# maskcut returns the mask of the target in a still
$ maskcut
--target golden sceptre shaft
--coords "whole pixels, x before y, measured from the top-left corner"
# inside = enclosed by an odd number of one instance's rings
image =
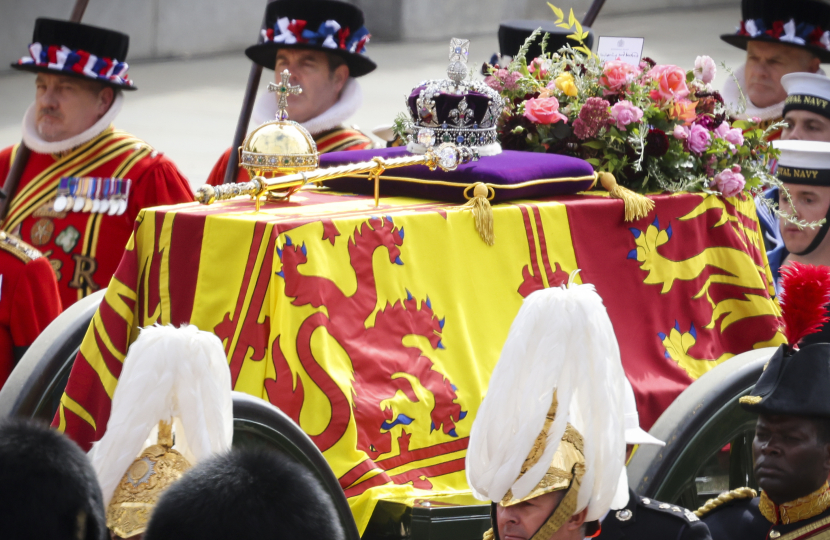
[[[257,176],[248,182],[228,184],[217,186],[203,185],[197,192],[196,200],[202,204],[211,204],[217,201],[227,200],[240,196],[249,196],[256,201],[256,210],[259,211],[261,197],[270,192],[283,191],[299,188],[311,182],[321,182],[332,179],[368,173],[368,179],[375,181],[375,207],[379,202],[379,178],[386,169],[418,165],[425,165],[431,170],[438,168],[447,171],[455,170],[461,164],[478,158],[470,149],[449,144],[443,144],[435,149],[429,149],[425,154],[386,159],[377,156],[370,161],[348,164],[271,178]]]

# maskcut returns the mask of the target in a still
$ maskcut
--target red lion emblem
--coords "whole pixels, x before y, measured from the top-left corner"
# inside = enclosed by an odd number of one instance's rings
[[[366,322],[376,308],[378,298],[372,258],[375,250],[386,247],[390,263],[402,265],[400,246],[404,239],[404,231],[395,227],[391,217],[374,217],[360,225],[348,245],[349,258],[356,275],[357,290],[348,297],[330,279],[300,274],[299,267],[308,261],[306,245],[295,245],[287,234],[284,248],[276,251],[283,264],[280,274],[285,279],[285,292],[295,306],[325,307],[326,311],[318,311],[301,323],[296,342],[298,357],[309,376],[323,391],[331,402],[331,419],[323,432],[311,437],[322,452],[334,445],[345,433],[351,417],[350,404],[345,394],[315,358],[311,349],[311,336],[322,326],[350,356],[354,374],[354,414],[358,431],[358,447],[373,459],[391,451],[391,429],[397,424],[410,425],[414,420],[380,404],[383,400],[391,398],[400,390],[413,402],[419,401],[408,379],[400,374],[414,375],[434,396],[435,404],[430,414],[432,421],[431,430],[442,429],[444,433],[456,437],[455,423],[467,415],[457,403],[455,388],[417,348],[404,346],[402,340],[411,334],[426,337],[434,350],[443,348],[441,338],[444,321],[435,315],[429,298],[419,303],[407,290],[407,298],[387,305],[376,314],[374,325],[367,328]],[[298,421],[304,393],[299,377],[294,389],[292,375],[276,339],[271,353],[277,370],[277,379],[266,383],[270,401]]]

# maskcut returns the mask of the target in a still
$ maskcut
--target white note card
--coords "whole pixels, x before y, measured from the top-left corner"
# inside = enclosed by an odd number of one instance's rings
[[[600,36],[598,43],[596,55],[604,62],[618,59],[635,66],[639,65],[643,50],[644,42],[644,38],[632,37],[624,37]]]

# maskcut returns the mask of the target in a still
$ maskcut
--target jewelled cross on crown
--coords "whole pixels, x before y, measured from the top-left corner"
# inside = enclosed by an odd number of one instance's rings
[[[288,115],[287,110],[288,104],[287,100],[290,95],[298,95],[302,93],[302,89],[299,85],[293,86],[289,84],[290,72],[286,69],[281,74],[281,81],[279,84],[269,83],[267,87],[268,91],[278,93],[278,103],[277,120],[283,121],[288,119]]]
[[[465,79],[467,75],[467,63],[469,52],[470,40],[466,40],[457,38],[452,38],[450,43],[449,60],[450,64],[447,70],[448,78],[458,84]]]

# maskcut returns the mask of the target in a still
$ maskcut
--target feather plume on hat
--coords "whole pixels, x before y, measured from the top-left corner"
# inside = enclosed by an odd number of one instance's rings
[[[481,500],[501,501],[510,489],[514,502],[532,493],[545,476],[569,423],[582,435],[585,470],[578,493],[575,513],[588,508],[586,521],[598,520],[611,508],[622,508],[628,501],[627,479],[624,467],[625,446],[623,421],[625,377],[612,325],[601,299],[592,285],[570,285],[565,287],[540,290],[527,297],[512,324],[500,357],[491,377],[489,388],[472,427],[466,460],[467,479],[475,496]],[[543,456],[521,475],[522,468],[543,428],[556,392],[555,414],[548,430]]]
[[[90,450],[89,455],[102,487],[105,505],[109,505],[114,492],[130,466],[145,446],[146,441],[160,421],[176,420],[176,449],[193,465],[214,454],[223,453],[230,449],[233,435],[233,413],[230,375],[226,356],[221,341],[212,333],[201,331],[194,325],[178,327],[156,325],[141,329],[139,336],[129,349],[113,396],[111,412],[105,434]]]

